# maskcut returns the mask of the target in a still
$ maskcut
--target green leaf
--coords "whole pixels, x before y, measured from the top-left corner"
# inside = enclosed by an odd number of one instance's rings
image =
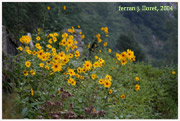
[[[24,118],[25,117],[27,113],[28,109],[26,106],[22,111],[21,114]]]

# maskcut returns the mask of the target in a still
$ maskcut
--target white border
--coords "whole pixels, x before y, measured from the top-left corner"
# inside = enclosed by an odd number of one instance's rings
[[[2,119],[2,2],[178,2],[178,6],[179,4],[178,0],[145,0],[147,1],[143,0],[2,0],[0,6],[1,11],[0,14],[1,18],[0,16],[0,28],[1,26],[0,33],[1,33],[0,36],[1,39],[0,44],[1,45],[0,50],[1,55],[0,57],[1,61],[0,65],[1,69],[0,67],[1,76],[0,74],[1,84],[0,94],[1,93],[0,99],[1,97],[0,102],[1,103],[0,110],[0,119]],[[178,84],[178,117],[177,121],[178,120],[180,115],[179,114],[180,114],[179,109],[180,108],[179,103],[180,105],[179,101],[180,93],[179,94],[180,90],[180,82]],[[178,45],[178,70],[179,72],[180,64],[179,66],[180,59],[179,57],[180,53],[180,49]],[[179,29],[180,25],[178,23],[178,34],[179,36],[180,34]],[[180,11],[178,8],[178,21],[179,19]],[[179,41],[180,37],[178,36],[178,44],[179,46]],[[106,118],[104,121],[108,121],[107,120]],[[129,119],[123,119],[126,120],[131,120]],[[160,120],[165,120],[163,119],[157,119]],[[24,120],[22,119],[17,119],[20,120]],[[156,120],[154,119],[149,119],[152,120]],[[83,121],[81,120],[76,120],[79,121]],[[179,74],[180,75],[178,72],[178,76],[179,77]],[[178,82],[180,81],[179,80],[179,78],[178,79]],[[91,119],[87,119],[85,120],[89,120]],[[171,120],[167,120],[165,121],[169,121]],[[107,119],[110,120],[112,119]],[[65,120],[64,118],[63,120]],[[133,120],[135,120],[134,118]]]

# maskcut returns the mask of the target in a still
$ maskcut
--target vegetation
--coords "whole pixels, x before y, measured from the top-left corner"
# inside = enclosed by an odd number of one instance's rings
[[[9,107],[3,106],[3,118],[56,119],[158,119],[162,118],[171,119],[177,119],[178,106],[177,87],[178,74],[177,65],[174,63],[177,59],[177,55],[169,55],[174,62],[172,63],[168,63],[171,60],[164,60],[163,56],[157,57],[153,57],[156,60],[151,59],[156,65],[160,58],[165,62],[170,66],[153,67],[151,63],[145,62],[152,53],[152,57],[158,50],[160,56],[163,53],[169,53],[169,49],[164,52],[159,51],[164,49],[165,45],[161,48],[153,48],[154,52],[150,52],[152,46],[146,48],[147,44],[153,45],[150,35],[154,34],[157,38],[163,39],[164,43],[168,43],[171,39],[175,40],[172,46],[177,44],[177,30],[172,28],[171,33],[166,33],[165,38],[164,35],[166,22],[159,20],[164,24],[157,30],[155,22],[134,13],[131,14],[134,20],[131,20],[128,15],[119,13],[116,9],[119,3],[55,3],[3,3],[3,24],[7,26],[16,36],[22,44],[18,48],[19,54],[12,57],[9,54],[5,61],[10,70],[3,69],[3,74],[12,81],[3,83],[3,88],[7,91],[13,92],[12,98],[15,99],[10,101]],[[78,41],[74,40],[74,35],[75,29],[82,29],[81,37],[85,43],[83,53],[77,51],[78,46]],[[15,16],[13,21],[13,10],[21,11],[22,15],[18,13],[19,20]],[[160,15],[163,17],[168,16],[167,13],[153,15],[154,19]],[[29,45],[31,38],[35,46],[33,49]],[[168,46],[171,51],[177,54],[176,47],[172,48]],[[63,28],[68,28],[68,33],[61,33]],[[176,17],[169,21],[175,21],[173,25],[177,27]],[[32,32],[32,38],[26,35],[26,32]],[[138,5],[144,3],[129,3],[129,5]],[[87,51],[91,51],[91,55],[87,56]],[[3,104],[7,97],[3,96]],[[19,24],[9,24],[14,21]],[[12,16],[6,15],[8,11]],[[141,29],[145,31],[142,35]],[[132,27],[130,32],[128,27]],[[135,29],[137,33],[132,33]],[[31,11],[37,11],[32,14]],[[123,3],[120,5],[128,5]],[[138,24],[137,18],[140,22]]]

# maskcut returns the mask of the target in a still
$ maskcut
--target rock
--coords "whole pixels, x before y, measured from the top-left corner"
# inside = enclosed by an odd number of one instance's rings
[[[33,45],[31,33],[27,33],[27,34],[31,39],[29,45],[30,43],[30,48],[33,49],[34,47],[34,43]]]
[[[7,31],[5,26],[2,26],[2,51],[5,56],[9,55],[8,54],[12,55],[16,55],[18,52],[16,48],[20,45],[20,42],[16,40],[14,36],[9,32]]]

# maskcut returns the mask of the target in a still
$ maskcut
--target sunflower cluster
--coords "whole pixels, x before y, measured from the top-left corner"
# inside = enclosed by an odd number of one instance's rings
[[[101,27],[101,31],[102,29],[105,33],[106,34],[110,33],[108,31],[108,27]]]
[[[20,40],[21,43],[29,44],[29,43],[31,39],[28,35],[25,35],[21,37]]]
[[[74,59],[75,60],[79,58],[80,57],[80,53],[81,52],[77,51],[78,45],[77,47],[78,42],[74,39],[73,32],[74,34],[75,30],[73,26],[72,28],[68,29],[68,33],[63,33],[59,38],[59,34],[55,32],[53,33],[49,33],[45,38],[47,42],[42,41],[44,37],[39,34],[35,38],[35,46],[34,50],[31,50],[28,46],[22,47],[18,47],[18,50],[33,56],[34,58],[25,62],[26,70],[24,70],[24,76],[28,76],[30,72],[32,76],[36,74],[36,70],[38,70],[37,72],[44,69],[48,72],[49,76],[53,75],[54,73],[63,72],[65,76],[64,80],[67,80],[67,83],[72,86],[75,86],[78,81],[83,80],[85,79],[88,74],[92,80],[96,80],[97,78],[99,84],[104,86],[107,90],[109,87],[109,94],[113,93],[111,88],[110,88],[112,84],[112,78],[113,77],[108,74],[105,75],[105,78],[101,78],[100,75],[96,75],[96,70],[101,67],[105,66],[106,64],[104,59],[95,55],[95,59],[89,60],[84,61],[81,66],[77,67],[78,68],[73,68],[69,62]],[[126,53],[125,51],[120,54],[116,53],[117,60],[121,62],[122,65],[126,65],[128,59],[130,62],[135,61],[135,59],[134,52],[128,49]],[[23,43],[29,43],[31,39],[29,36],[24,36],[19,40]],[[96,37],[99,43],[101,43],[102,42],[101,35],[97,33]],[[102,27],[101,30],[104,30],[105,33],[108,34],[108,28],[106,27]],[[32,62],[35,60],[39,60],[36,62],[38,66],[35,70],[33,70],[35,63]],[[105,47],[108,45],[108,41],[101,44]],[[140,87],[137,83],[135,89],[138,91]],[[81,38],[85,38],[85,35],[81,35]],[[109,54],[111,51],[111,49],[108,49]],[[99,52],[103,52],[100,49]]]
[[[140,90],[139,79],[140,81],[139,77],[136,77],[135,79],[137,83],[135,86],[135,90],[138,91]]]
[[[101,35],[99,34],[97,34],[96,37],[99,43],[101,43],[102,42]]]
[[[137,56],[134,56],[134,52],[129,49],[127,49],[127,52],[125,51],[120,54],[118,53],[116,53],[116,57],[118,61],[120,61],[122,65],[126,65],[127,61],[127,59],[131,61],[129,62],[131,62],[135,61],[135,57]]]
[[[68,29],[68,32],[73,33],[75,32],[75,30],[73,26],[71,29]]]
[[[62,39],[60,43],[59,41],[59,45],[62,46],[67,47],[65,48],[67,53],[68,52],[69,52],[70,49],[74,50],[78,48],[76,44],[77,44],[77,41],[72,40],[74,39],[74,36],[72,35],[68,35],[67,33],[63,33],[65,34],[62,34]],[[80,55],[79,54],[79,56],[80,56]]]
[[[99,79],[99,83],[100,85],[104,85],[105,88],[109,88],[110,87],[112,83],[111,84],[112,78],[110,75],[106,74],[105,78],[103,79]]]
[[[77,44],[77,41],[73,41],[74,37],[73,35],[69,35],[66,33],[62,34],[62,39],[59,43],[60,46],[65,47],[64,51],[60,51],[53,47],[53,43],[55,43],[59,40],[58,39],[59,34],[55,32],[56,33],[52,33],[48,34],[47,39],[48,39],[48,43],[44,48],[43,43],[40,43],[41,37],[39,36],[36,37],[36,40],[40,42],[35,42],[35,48],[34,50],[30,50],[30,49],[27,45],[24,50],[22,46],[17,47],[19,51],[23,51],[30,55],[32,55],[36,57],[40,60],[39,66],[48,70],[52,73],[50,73],[51,76],[54,72],[58,72],[62,70],[62,66],[64,66],[68,63],[71,58],[76,57],[76,59],[80,56],[80,52],[78,51],[73,52],[75,51],[73,50],[79,48],[74,44]],[[22,36],[19,40],[23,43],[29,43],[31,39],[29,36]],[[25,64],[28,69],[31,65],[31,62],[29,61],[28,60]],[[28,71],[26,70],[24,70],[24,75],[26,76],[28,75]],[[35,72],[33,71],[30,72],[32,73],[30,74],[35,75]],[[65,53],[69,51],[70,49],[72,53]]]

